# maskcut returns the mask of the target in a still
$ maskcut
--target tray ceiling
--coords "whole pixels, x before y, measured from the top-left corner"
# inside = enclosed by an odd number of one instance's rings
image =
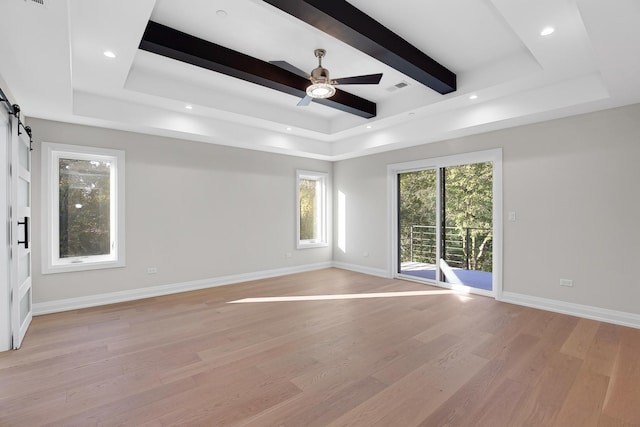
[[[272,5],[278,1],[246,0],[114,0],[107,2],[95,0],[46,1],[44,6],[22,0],[6,0],[0,6],[0,14],[13,17],[0,29],[0,74],[28,116],[123,129],[191,140],[334,160],[633,103],[640,102],[640,59],[636,53],[640,40],[640,4],[634,0],[617,0],[615,9],[598,0],[543,0],[535,2],[515,2],[511,0],[348,1],[355,7],[457,75],[457,90],[442,95],[385,62]],[[376,117],[367,119],[314,102],[307,107],[296,107],[300,97],[139,49],[140,43],[150,20],[265,62],[284,61],[308,73],[318,65],[312,51],[321,47],[328,52],[322,63],[335,77],[384,73],[379,85],[344,86],[344,91],[377,103]],[[544,38],[539,31],[550,25],[557,30]],[[105,58],[103,51],[112,50],[117,58]]]

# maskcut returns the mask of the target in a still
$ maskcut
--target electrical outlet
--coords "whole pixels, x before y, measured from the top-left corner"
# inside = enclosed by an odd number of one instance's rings
[[[156,274],[158,271],[159,270],[155,267],[148,267],[147,270],[147,274]]]
[[[514,211],[509,211],[508,214],[508,220],[512,222],[515,221],[516,221],[516,212]]]
[[[288,258],[292,258],[292,253],[290,252],[286,252],[285,257]]]
[[[573,287],[573,280],[569,279],[560,279],[560,286]]]

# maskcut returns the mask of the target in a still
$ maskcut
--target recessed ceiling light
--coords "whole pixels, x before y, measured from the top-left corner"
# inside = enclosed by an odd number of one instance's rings
[[[293,129],[291,127],[287,127],[286,129],[287,131],[291,131]]]
[[[216,15],[218,15],[220,17],[225,17],[229,14],[226,11],[221,9],[216,11]]]
[[[413,112],[409,112],[408,115],[411,116],[415,115],[417,113]]]
[[[112,51],[108,50],[106,51],[103,52],[103,53],[105,57],[113,59],[114,58],[116,58],[116,54]]]
[[[542,36],[546,36],[550,35],[555,32],[555,28],[548,26],[541,30],[540,35]]]
[[[373,127],[371,125],[367,125],[366,128],[366,129],[370,129]]]
[[[469,98],[470,100],[474,100],[478,98],[478,95],[474,94],[472,95],[470,95]]]
[[[185,105],[185,109],[188,109],[189,110],[193,109],[192,105]]]

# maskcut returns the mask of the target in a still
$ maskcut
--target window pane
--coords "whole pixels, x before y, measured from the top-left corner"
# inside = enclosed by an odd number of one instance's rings
[[[18,182],[18,206],[30,207],[30,193],[29,195],[30,187],[30,183],[19,177]]]
[[[29,288],[22,298],[20,302],[20,325],[24,325],[23,324],[27,316],[31,311],[31,288]]]
[[[109,255],[111,250],[110,222],[110,185],[111,165],[107,162],[59,158],[59,254],[60,258],[99,255]]]
[[[319,238],[316,233],[317,227],[317,212],[318,210],[316,193],[317,191],[317,181],[308,179],[300,179],[300,186],[299,190],[300,194],[300,240],[311,240]]]
[[[19,157],[18,155],[19,161],[19,163],[25,170],[30,171],[30,151],[28,146],[20,142],[18,145]]]
[[[296,178],[298,185],[298,189],[297,199],[299,203],[298,210],[299,220],[297,226],[297,234],[298,238],[297,245],[297,249],[327,246],[326,226],[326,188],[327,174],[320,172],[304,171],[298,170],[296,173]]]
[[[30,272],[31,262],[30,258],[31,252],[27,252],[18,258],[18,284],[23,285],[26,280],[30,277]]]

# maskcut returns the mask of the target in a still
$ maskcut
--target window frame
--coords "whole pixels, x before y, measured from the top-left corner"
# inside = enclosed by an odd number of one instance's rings
[[[303,249],[323,247],[329,246],[328,239],[328,218],[327,214],[328,210],[327,190],[328,180],[328,173],[303,170],[296,170],[296,245],[297,249]],[[301,240],[300,235],[300,184],[301,180],[313,180],[320,184],[319,204],[321,205],[319,209],[321,211],[316,213],[319,225],[318,226],[319,230],[315,230],[319,233],[319,238],[315,239],[311,239]]]
[[[42,223],[43,235],[42,256],[42,274],[58,273],[124,267],[125,263],[125,151],[85,146],[42,142],[42,167],[41,186],[43,210]],[[99,255],[61,259],[59,253],[59,158],[82,160],[91,160],[108,161],[112,163],[110,182],[110,205],[111,253],[107,255]]]

